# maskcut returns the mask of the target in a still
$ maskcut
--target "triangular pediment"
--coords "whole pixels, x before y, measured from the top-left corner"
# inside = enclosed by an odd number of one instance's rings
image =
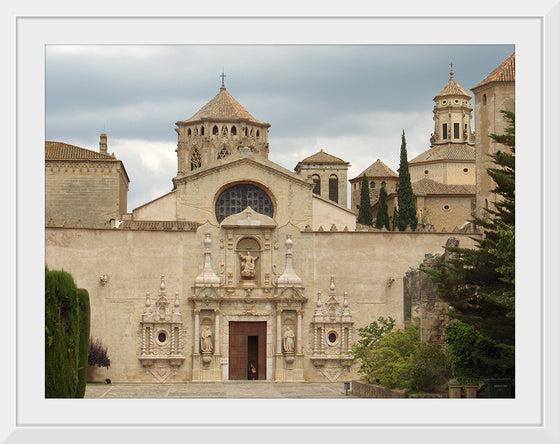
[[[219,161],[195,170],[184,176],[175,179],[176,183],[190,182],[208,175],[221,174],[227,170],[236,169],[241,169],[244,171],[243,176],[247,178],[248,172],[252,169],[263,171],[268,175],[275,176],[275,180],[288,180],[307,188],[312,188],[313,184],[308,182],[307,180],[285,168],[269,160],[254,156],[241,153],[237,153],[227,157],[227,161]]]
[[[248,207],[239,213],[234,214],[227,217],[221,222],[221,227],[234,228],[239,228],[243,227],[248,228],[273,228],[277,226],[276,222],[271,218],[263,214],[258,213],[250,207]]]

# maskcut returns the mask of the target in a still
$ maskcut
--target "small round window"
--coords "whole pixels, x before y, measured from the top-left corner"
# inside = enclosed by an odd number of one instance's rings
[[[445,100],[443,100],[442,103],[444,105],[448,102]]]
[[[468,171],[468,168],[464,168],[463,171],[464,173],[468,173],[469,169]]]
[[[448,211],[450,210],[450,206],[448,205],[444,205],[443,207],[444,211]]]
[[[166,332],[162,331],[160,331],[157,335],[157,341],[161,344],[165,343],[167,339],[167,335]]]
[[[454,103],[457,104],[459,104],[459,100],[457,99],[455,99]]]
[[[332,331],[334,332],[330,332],[327,337],[330,344],[334,344],[337,341],[338,337],[336,333],[336,332]]]
[[[429,171],[427,170],[425,170],[424,173],[425,174],[427,174],[425,175],[429,174]]]

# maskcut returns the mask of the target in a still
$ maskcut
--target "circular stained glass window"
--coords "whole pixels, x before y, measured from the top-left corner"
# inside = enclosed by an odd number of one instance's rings
[[[255,211],[266,216],[273,217],[274,209],[272,201],[266,192],[257,186],[250,184],[237,184],[221,192],[215,204],[215,212],[217,220],[220,224],[227,216],[241,212],[250,206]]]

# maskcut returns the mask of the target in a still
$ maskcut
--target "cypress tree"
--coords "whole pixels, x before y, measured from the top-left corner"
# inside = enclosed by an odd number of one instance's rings
[[[404,231],[409,224],[413,231],[416,229],[418,222],[416,212],[416,205],[415,198],[413,194],[407,158],[406,142],[404,129],[403,129],[400,157],[398,196],[398,226],[400,231]]]
[[[394,206],[393,216],[392,231],[395,231],[397,228],[398,230],[398,212],[396,202]]]
[[[361,197],[357,222],[364,225],[373,226],[373,217],[371,207],[371,203],[369,191],[369,185],[367,176],[364,174],[363,176],[361,190]]]
[[[385,187],[381,187],[379,194],[379,198],[377,208],[377,214],[375,223],[375,227],[379,229],[383,227],[387,227],[385,228],[390,231],[389,220],[387,202],[387,195]]]

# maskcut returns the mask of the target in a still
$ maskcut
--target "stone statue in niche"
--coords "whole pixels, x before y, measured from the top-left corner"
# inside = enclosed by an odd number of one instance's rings
[[[211,329],[207,326],[206,326],[201,333],[201,349],[203,353],[211,353],[213,350],[212,337],[212,333]]]
[[[245,255],[239,254],[241,262],[241,277],[248,279],[254,279],[256,274],[255,269],[255,264],[258,257],[256,256],[252,256],[248,250]]]
[[[285,331],[284,334],[283,339],[284,351],[289,353],[293,353],[294,351],[295,339],[295,335],[292,329],[288,326]]]

